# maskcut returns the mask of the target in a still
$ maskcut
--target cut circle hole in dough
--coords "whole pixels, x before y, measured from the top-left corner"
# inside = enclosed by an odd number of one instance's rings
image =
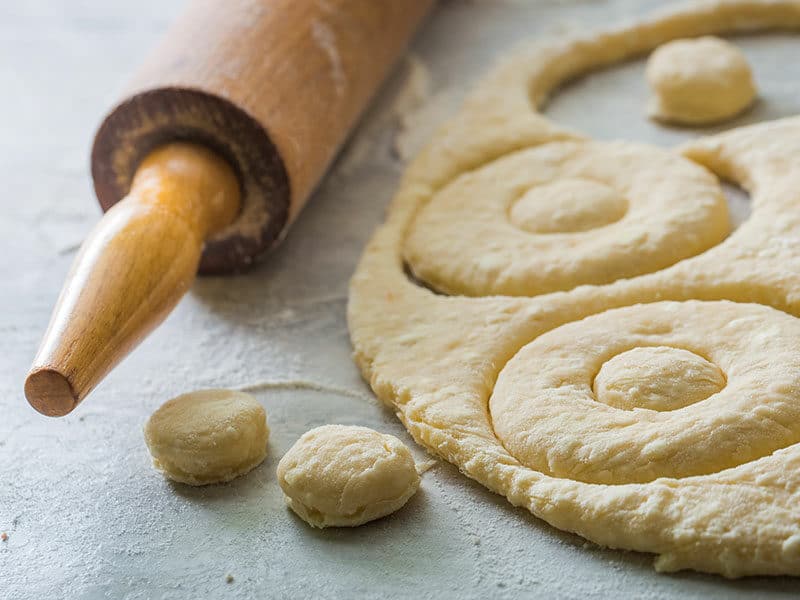
[[[153,413],[145,425],[144,436],[155,467],[170,479],[191,485],[204,485],[229,481],[248,472],[261,463],[266,456],[269,433],[265,410],[252,395],[243,392],[220,389],[211,389],[187,393],[169,400]]]
[[[359,426],[325,425],[306,432],[281,459],[277,471],[279,483],[285,495],[288,506],[301,518],[313,527],[356,526],[386,516],[401,508],[418,489],[420,478],[412,455],[408,448],[396,437]]]

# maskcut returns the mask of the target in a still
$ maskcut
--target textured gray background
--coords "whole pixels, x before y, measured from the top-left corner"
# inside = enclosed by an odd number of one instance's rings
[[[344,598],[391,597],[694,598],[793,597],[800,591],[800,583],[788,578],[733,581],[695,574],[657,575],[647,555],[602,550],[529,517],[442,464],[425,474],[421,492],[397,515],[354,530],[312,531],[285,509],[273,474],[278,458],[307,428],[329,422],[364,424],[409,439],[390,412],[372,402],[352,362],[344,315],[348,279],[371,230],[379,223],[401,172],[403,163],[392,149],[405,74],[400,69],[386,87],[282,248],[251,273],[233,279],[201,279],[164,325],[108,378],[74,414],[62,419],[43,418],[28,407],[21,393],[22,381],[78,243],[99,216],[86,168],[91,133],[125,77],[178,11],[176,0],[18,0],[0,0],[0,429],[0,529],[10,537],[0,544],[0,598]],[[255,393],[267,408],[273,433],[268,461],[249,475],[229,485],[195,489],[168,483],[151,468],[140,430],[145,419],[164,399],[190,389],[303,379],[343,390],[263,390]],[[415,40],[412,51],[432,72],[432,99],[453,101],[504,50],[520,39],[615,22],[662,3],[629,0],[522,2],[448,0]],[[640,61],[595,74],[568,87],[550,106],[551,116],[603,139],[622,137],[671,145],[695,134],[655,127],[641,116],[646,94]],[[752,60],[766,100],[738,123],[800,112],[800,40],[785,35],[754,37],[740,41]]]

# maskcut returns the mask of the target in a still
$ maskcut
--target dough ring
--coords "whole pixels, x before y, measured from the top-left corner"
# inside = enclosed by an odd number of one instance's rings
[[[501,370],[489,403],[496,436],[522,464],[545,474],[587,482],[613,485],[650,482],[659,478],[682,478],[710,474],[751,462],[800,441],[800,352],[796,350],[800,321],[774,309],[751,304],[688,301],[680,303],[660,302],[610,310],[551,330],[521,349]],[[627,410],[608,405],[605,392],[609,383],[630,369],[638,370],[636,385],[658,384],[669,400],[684,401],[664,411],[635,406]],[[658,350],[659,361],[641,361],[643,350]],[[663,373],[659,365],[681,367],[682,371]],[[608,384],[594,391],[601,375]],[[639,389],[626,396],[628,400],[640,397]],[[697,387],[705,393],[692,394]]]
[[[684,231],[651,217],[638,223],[640,234],[656,238],[693,233],[691,251],[642,260],[631,245],[632,272],[619,260],[602,275],[581,267],[586,252],[567,265],[575,279],[537,273],[571,245],[543,247],[547,260],[507,251],[511,230],[528,244],[537,237],[567,236],[595,242],[614,225],[571,197],[591,195],[626,219],[607,177],[634,177],[611,170],[587,183],[570,158],[568,172],[551,178],[539,161],[534,173],[492,172],[573,148],[576,157],[597,148],[624,152],[631,145],[601,146],[551,122],[536,111],[550,91],[571,77],[646,53],[671,39],[756,30],[800,28],[800,1],[732,0],[693,3],[684,9],[606,33],[526,48],[496,68],[407,170],[385,222],[371,240],[352,279],[348,316],[356,361],[378,396],[393,407],[416,441],[457,466],[469,476],[556,527],[576,533],[600,545],[655,553],[657,570],[695,569],[732,577],[755,574],[800,574],[800,435],[797,424],[800,401],[800,285],[800,117],[742,128],[695,141],[675,153],[750,191],[751,218],[724,239],[718,194],[708,176],[682,159],[647,149],[654,161],[638,166],[651,177],[691,187],[698,204],[665,218],[693,224]],[[563,216],[535,201],[514,209],[536,178],[567,187],[542,194],[567,198]],[[444,296],[413,283],[406,274],[407,266],[430,287],[470,295]],[[444,258],[437,234],[459,247]],[[645,197],[622,194],[630,210]],[[464,213],[476,208],[484,212],[480,220]]]
[[[456,179],[434,195],[416,217],[404,247],[407,264],[417,277],[443,292],[476,296],[497,294],[528,296],[571,289],[583,284],[601,284],[659,270],[716,245],[728,235],[730,226],[726,201],[714,176],[683,157],[642,144],[567,141],[540,145],[508,155]]]

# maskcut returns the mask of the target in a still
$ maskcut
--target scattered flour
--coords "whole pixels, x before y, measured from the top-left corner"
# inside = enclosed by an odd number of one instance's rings
[[[302,389],[335,394],[360,400],[365,400],[372,403],[377,403],[376,399],[370,395],[345,388],[319,383],[308,380],[297,379],[295,380],[267,380],[230,387],[233,390],[252,393],[253,392],[276,389],[293,390]]]
[[[370,127],[361,130],[344,150],[335,171],[339,176],[348,176],[367,164],[397,164],[401,166],[414,157],[433,134],[437,127],[455,111],[464,93],[462,88],[446,88],[435,92],[429,68],[422,60],[413,55],[409,55],[399,69],[399,73],[383,93],[389,98],[376,103],[377,115],[370,119]]]
[[[342,64],[337,45],[335,33],[331,26],[322,21],[316,20],[312,24],[312,37],[321,51],[325,53],[330,64],[330,76],[333,81],[335,90],[338,96],[342,96],[346,92],[347,79]]]
[[[433,459],[424,461],[418,462],[417,461],[416,466],[417,473],[420,475],[424,474],[432,468],[438,465],[440,461]]]

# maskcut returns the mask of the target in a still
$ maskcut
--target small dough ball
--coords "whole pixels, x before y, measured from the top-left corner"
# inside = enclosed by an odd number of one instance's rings
[[[310,430],[304,434],[281,459],[277,471],[279,482],[290,508],[301,518],[312,526],[322,528],[332,526],[356,526],[387,515],[401,508],[418,489],[420,478],[408,447],[395,437],[357,426],[327,425]]]
[[[219,389],[210,389],[183,394],[166,402],[151,415],[144,428],[145,440],[153,459],[153,465],[167,477],[176,481],[192,485],[203,485],[229,481],[248,472],[262,462],[266,455],[269,432],[264,409],[253,396],[242,392]]]
[[[646,77],[654,95],[649,107],[650,116],[659,120],[691,125],[717,122],[739,114],[752,103],[757,94],[750,67],[743,53],[731,43],[715,37],[708,36],[699,38],[678,40],[662,45],[651,54],[647,64]]]

